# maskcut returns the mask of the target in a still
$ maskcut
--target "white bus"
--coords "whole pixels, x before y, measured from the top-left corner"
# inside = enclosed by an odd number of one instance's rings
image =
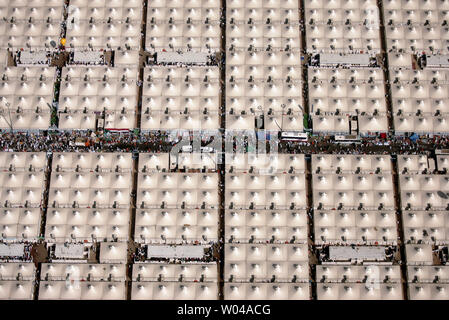
[[[284,141],[308,141],[308,135],[307,133],[297,132],[284,131],[280,133],[280,139]]]
[[[356,135],[335,135],[334,138],[335,142],[338,143],[346,144],[357,143],[361,143],[361,142],[360,138]]]

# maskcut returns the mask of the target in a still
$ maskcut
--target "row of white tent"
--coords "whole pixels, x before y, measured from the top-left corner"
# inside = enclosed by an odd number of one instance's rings
[[[437,276],[440,283],[447,283],[449,280],[449,267],[445,265],[439,265],[431,266],[425,265],[427,266],[408,266],[407,269],[408,283],[412,282],[416,279],[418,283],[431,283],[435,281]]]
[[[334,115],[320,115],[318,116],[313,116],[314,132],[320,133],[347,134],[349,133],[349,120],[348,116]],[[366,134],[384,132],[388,132],[388,120],[386,115],[383,116],[379,115],[358,115],[358,129],[361,134]]]
[[[81,173],[63,172],[59,173],[53,172],[51,175],[51,181],[49,193],[49,205],[53,207],[72,207],[73,205],[81,207],[102,206],[110,207],[114,204],[121,207],[128,207],[130,203],[131,182],[132,178],[131,173],[97,173],[91,172]]]
[[[133,265],[133,274],[132,278],[133,282],[140,282],[144,283],[150,281],[158,281],[160,275],[163,282],[178,281],[182,275],[182,281],[189,282],[189,281],[196,282],[200,281],[201,279],[205,282],[217,282],[217,263],[192,263],[172,264],[153,262],[149,263],[139,263]]]
[[[207,18],[212,22],[218,21],[220,17],[220,6],[216,7],[204,6],[200,2],[198,7],[190,7],[188,2],[182,7],[172,7],[168,6],[159,8],[151,6],[147,16],[147,21],[152,24],[154,20],[156,24],[166,24],[168,20],[172,22],[169,23],[177,23],[182,22],[187,23],[187,19],[191,24],[203,24]]]
[[[310,300],[310,291],[311,289],[309,283],[293,283],[288,283],[225,283],[224,290],[224,294],[225,300]]]
[[[267,226],[264,225],[260,226],[226,226],[225,231],[227,240],[237,241],[240,243],[249,243],[247,242],[262,243],[271,240],[278,242],[304,242],[307,238],[307,227],[303,226]]]
[[[131,299],[134,300],[213,300],[217,299],[218,293],[218,287],[217,283],[209,282],[137,282],[133,282],[132,287]]]
[[[83,263],[43,263],[41,269],[41,281],[95,281],[115,281],[120,282],[126,280],[126,264],[105,264]]]
[[[275,115],[267,115],[265,112],[265,119],[264,125],[266,130],[278,131],[291,130],[302,132],[304,127],[303,126],[303,114],[298,112],[297,113],[289,115],[278,113]],[[228,113],[226,117],[226,128],[229,130],[254,130],[255,124],[256,119],[260,119],[259,116],[248,114],[237,115]]]
[[[447,52],[449,43],[449,28],[440,26],[424,26],[412,25],[408,26],[404,25],[395,25],[391,26],[386,27],[387,46],[395,50],[402,49],[409,53],[427,51],[439,50],[443,52]]]
[[[329,210],[325,211],[314,211],[315,244],[335,243],[355,243],[369,243],[373,244],[382,243],[395,244],[397,239],[396,218],[393,211],[374,211],[354,210],[344,211]]]
[[[115,239],[123,241],[128,240],[129,218],[130,213],[128,209],[82,209],[62,208],[60,209],[49,209],[47,214],[46,227],[46,236],[47,241],[58,242],[71,241],[75,240],[80,241],[96,239],[102,240],[106,238],[111,241]]]
[[[307,237],[307,213],[303,210],[225,210],[225,222],[226,226],[231,232],[225,232],[226,236],[226,239],[229,239],[234,229],[240,229],[245,228],[249,231],[255,231],[256,228],[261,229],[265,228],[268,230],[276,227],[284,229],[301,229],[302,237],[296,237],[296,241],[304,241]],[[239,240],[239,239],[234,236],[234,239]]]
[[[72,172],[77,170],[83,172],[89,172],[98,168],[99,172],[111,172],[116,171],[118,167],[121,172],[129,172],[132,170],[133,162],[131,153],[86,153],[88,152],[80,153],[60,152],[53,154],[52,166],[52,170],[55,171]]]
[[[408,116],[394,116],[394,122],[395,132],[399,134],[407,132],[413,132],[421,134],[447,134],[449,131],[449,116],[429,116],[427,117],[410,115]]]
[[[141,20],[142,16],[142,5],[138,0],[126,1],[121,0],[107,1],[101,1],[103,2],[96,1],[90,2],[82,0],[73,0],[68,11],[69,15],[68,20],[74,18],[80,20],[88,20],[92,18],[96,20],[101,20],[111,18],[114,20],[125,20],[128,18],[131,20]]]
[[[295,262],[308,261],[308,249],[307,244],[251,244],[225,243],[225,254],[227,263],[242,262],[264,262],[262,261],[271,262]]]
[[[247,282],[251,279],[258,281],[268,280],[274,278],[276,282],[290,282],[294,277],[297,282],[309,282],[309,266],[308,262],[300,262],[274,261],[258,261],[256,262],[252,261],[250,262],[239,262],[225,263],[224,277],[226,281],[230,281],[232,276],[232,282]]]
[[[434,26],[443,24],[445,20],[447,21],[449,17],[447,11],[441,8],[425,9],[419,9],[411,10],[407,8],[395,9],[388,10],[386,11],[385,20],[389,23],[396,25],[406,24],[409,20],[411,24],[416,25],[424,25],[428,20],[428,25]]]
[[[178,206],[182,204],[197,206],[203,203],[212,208],[218,206],[218,175],[211,173],[167,173],[157,172],[148,174],[144,173],[139,173],[137,191],[137,206],[141,208],[145,207],[160,207],[163,201],[167,206]]]
[[[317,296],[318,300],[403,300],[402,285],[399,283],[393,283],[389,284],[383,283],[370,284],[360,283],[317,283]]]
[[[112,22],[110,23],[88,23],[87,21],[75,22],[71,28],[68,28],[67,37],[67,46],[74,48],[116,49],[122,46],[128,46],[134,50],[138,50],[140,46],[141,31],[140,20],[127,23]]]
[[[409,298],[412,300],[449,300],[449,286],[446,284],[427,283],[425,284],[409,284],[408,289]]]
[[[187,115],[179,114],[175,112],[170,114],[166,114],[161,111],[157,111],[146,114],[143,114],[141,118],[141,129],[144,130],[166,130],[164,129],[172,130],[181,128],[187,130],[194,130],[200,128],[203,130],[211,130],[216,129],[219,122],[219,118],[218,113],[205,115],[199,113]]]
[[[379,24],[379,19],[377,6],[374,1],[364,1],[360,7],[358,1],[348,1],[345,3],[356,4],[353,6],[343,6],[339,8],[328,8],[324,7],[318,8],[306,8],[305,15],[306,22],[310,22],[311,18],[315,24],[325,24],[330,18],[333,24],[343,24],[349,19],[351,26],[363,24],[366,19],[370,22]]]
[[[316,265],[316,277],[317,281],[326,283],[359,282],[365,281],[371,284],[378,284],[387,280],[392,283],[401,283],[401,271],[399,265],[355,265],[332,265],[328,264],[324,265]]]
[[[290,6],[284,7],[283,4],[279,3],[279,6],[274,5],[255,7],[242,7],[227,6],[227,17],[230,23],[231,19],[236,24],[242,24],[246,23],[251,19],[253,23],[257,23],[259,24],[264,23],[274,25],[283,24],[287,20],[291,24],[298,24],[299,20],[299,14],[297,10],[295,10],[294,6]]]
[[[73,283],[65,281],[40,281],[39,300],[125,300],[126,296],[126,291],[125,282],[94,282],[86,281]]]
[[[389,156],[381,155],[338,155],[314,154],[312,157],[312,171],[315,172],[319,169],[319,173],[332,173],[339,169],[341,173],[351,173],[356,172],[360,167],[360,173],[370,173],[375,172],[379,167],[381,172],[386,173],[391,172],[391,161]]]

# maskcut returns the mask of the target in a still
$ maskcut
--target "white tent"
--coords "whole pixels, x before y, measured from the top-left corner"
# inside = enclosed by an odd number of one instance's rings
[[[40,281],[39,298],[41,300],[125,300],[126,294],[125,282],[92,282],[86,281],[82,282],[68,283],[65,281]]]
[[[127,259],[127,242],[101,242],[100,247],[100,252],[99,263],[126,263]]]
[[[406,250],[405,252],[407,260],[407,264],[410,265],[432,265],[433,263],[433,258],[432,247],[431,245],[421,244],[406,244]]]

